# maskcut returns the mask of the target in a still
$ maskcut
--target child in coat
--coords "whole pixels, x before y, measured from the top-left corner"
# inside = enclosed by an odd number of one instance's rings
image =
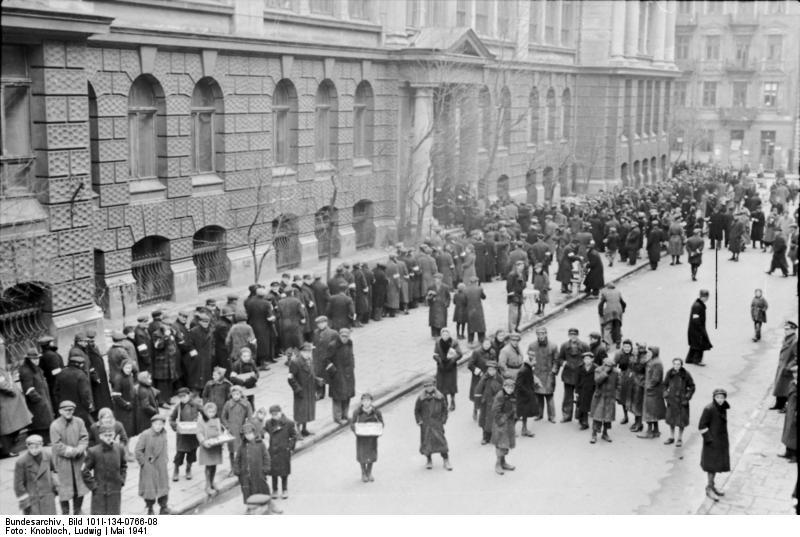
[[[174,470],[172,481],[178,482],[180,467],[185,459],[186,465],[185,479],[192,480],[191,468],[197,457],[198,440],[196,434],[178,432],[178,421],[187,424],[196,423],[198,419],[200,402],[192,401],[191,391],[186,387],[182,387],[177,392],[179,401],[172,411],[169,420],[170,427],[176,432],[176,453],[173,460]]]
[[[768,303],[764,297],[761,289],[755,289],[753,300],[751,302],[751,317],[754,323],[754,328],[755,334],[753,338],[754,343],[760,341],[761,337],[761,325],[767,321],[766,314],[768,307]]]
[[[464,283],[459,283],[453,298],[454,309],[453,320],[456,324],[457,330],[457,339],[464,339],[466,326],[468,320],[467,311],[467,298],[465,292],[466,287]]]
[[[235,454],[238,452],[241,442],[243,430],[243,426],[247,423],[252,416],[253,412],[249,402],[244,398],[242,389],[238,386],[234,386],[231,390],[231,398],[225,403],[220,417],[223,427],[233,436],[234,440],[228,445],[229,457],[231,465],[231,475],[233,475],[234,463]]]
[[[577,382],[576,380],[575,391],[577,411],[576,416],[580,426],[580,430],[585,430],[589,428],[588,419],[595,387],[595,383],[594,376],[595,372],[594,355],[590,352],[585,352],[582,356],[582,364],[578,371]]]
[[[216,405],[217,412],[221,412],[230,395],[230,390],[232,386],[231,382],[225,378],[226,368],[214,367],[212,374],[212,379],[207,382],[202,391],[202,398],[205,403],[212,402]]]
[[[537,315],[544,315],[545,304],[549,303],[549,297],[550,283],[548,274],[543,271],[543,267],[541,263],[537,263],[534,267],[533,285],[534,289],[537,293],[536,299],[537,305]]]
[[[232,468],[233,472],[238,478],[245,504],[251,495],[258,494],[271,494],[267,480],[271,467],[270,457],[267,447],[256,435],[256,428],[250,423],[246,423],[242,428],[243,437],[237,450]]]
[[[198,426],[196,435],[199,446],[199,453],[198,462],[205,467],[205,475],[206,483],[205,492],[210,497],[215,496],[218,492],[214,485],[214,481],[217,465],[222,464],[222,444],[214,444],[210,441],[223,434],[224,430],[221,421],[217,416],[217,407],[215,403],[211,402],[207,402],[203,408],[203,413],[206,417],[201,416],[198,420]]]
[[[269,455],[271,460],[272,498],[278,498],[278,479],[280,478],[282,489],[282,499],[288,499],[288,477],[291,471],[291,456],[295,448],[297,437],[297,430],[294,422],[284,415],[279,405],[272,405],[269,410],[271,418],[265,423],[264,430],[269,436]]]
[[[372,474],[372,467],[378,456],[378,436],[363,436],[356,434],[356,457],[361,467],[362,473],[362,482],[371,482],[375,480]],[[351,429],[356,433],[356,424],[361,423],[378,422],[383,424],[383,420],[381,412],[373,406],[373,398],[371,394],[366,393],[361,396],[360,404],[353,413],[351,421]]]
[[[255,388],[259,378],[259,374],[258,369],[254,361],[251,349],[247,347],[240,348],[238,357],[234,362],[231,369],[230,382],[235,386],[240,386],[244,395],[252,408],[254,408],[254,396]]]

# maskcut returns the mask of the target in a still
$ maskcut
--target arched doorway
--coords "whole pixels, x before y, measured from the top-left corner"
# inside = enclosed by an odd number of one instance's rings
[[[24,282],[5,289],[0,296],[0,333],[5,347],[6,359],[6,364],[2,364],[9,370],[15,370],[25,357],[28,348],[38,348],[37,339],[47,333],[47,322],[43,311],[49,307],[49,286],[42,282]]]
[[[370,248],[374,246],[376,233],[376,227],[374,223],[374,204],[369,200],[364,199],[356,203],[353,208],[353,219],[352,223],[355,233],[357,249]]]
[[[137,295],[137,305],[153,304],[170,300],[173,294],[173,275],[170,265],[170,249],[169,240],[160,236],[147,236],[133,245],[132,250],[132,261],[131,265],[133,277],[136,281]]]
[[[544,193],[545,201],[549,202],[553,200],[554,194],[555,184],[553,176],[553,168],[548,166],[543,171],[543,179]]]
[[[623,163],[620,168],[620,175],[622,186],[625,187],[629,186],[630,180],[629,176],[628,163]]]
[[[284,270],[294,268],[300,265],[302,259],[299,238],[299,231],[298,220],[296,216],[292,214],[282,214],[272,221],[273,241],[273,247],[275,248],[276,266],[276,270]]]
[[[640,163],[638,160],[633,163],[634,186],[635,187],[637,188],[641,186]]]
[[[503,174],[497,180],[496,188],[497,198],[502,201],[509,200],[510,194],[509,179],[507,175]]]
[[[652,156],[650,162],[650,166],[651,182],[653,183],[657,182],[660,178],[659,170],[657,166],[657,160],[655,156]]]
[[[230,273],[230,264],[226,252],[226,237],[225,230],[218,226],[206,226],[195,233],[193,239],[193,259],[196,269],[198,291],[201,292],[213,288],[227,285]]]
[[[643,159],[641,164],[642,168],[642,184],[646,185],[650,183],[649,168],[649,164],[647,159]]]
[[[319,259],[325,259],[329,254],[335,256],[339,254],[340,250],[340,238],[338,226],[338,210],[334,207],[326,206],[319,209],[315,214],[315,235],[317,239],[317,247]]]
[[[668,173],[667,166],[668,165],[667,158],[666,154],[662,154],[660,159],[661,163],[661,170],[662,178],[665,178],[664,179],[668,177]]]
[[[526,203],[534,205],[538,202],[537,181],[537,171],[530,169],[526,174]]]

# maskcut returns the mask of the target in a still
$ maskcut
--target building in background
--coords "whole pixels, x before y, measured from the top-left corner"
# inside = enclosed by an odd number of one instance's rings
[[[800,4],[792,1],[734,1],[678,2],[675,43],[675,61],[683,75],[674,84],[675,119],[671,133],[672,159],[716,162],[723,165],[748,166],[752,169],[796,171],[798,145],[798,92],[800,31]]]
[[[672,55],[677,2],[479,0],[201,0],[138,2],[124,0],[8,0],[2,3],[2,182],[0,186],[0,332],[10,362],[24,354],[25,347],[44,330],[58,335],[63,344],[85,327],[119,326],[143,308],[198,301],[198,295],[226,286],[238,288],[331,255],[345,256],[407,233],[426,233],[432,214],[447,224],[454,197],[468,191],[485,200],[505,197],[538,202],[619,185],[652,183],[667,170],[671,80],[677,74]]]

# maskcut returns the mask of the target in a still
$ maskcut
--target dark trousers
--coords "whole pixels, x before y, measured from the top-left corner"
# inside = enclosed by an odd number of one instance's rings
[[[581,425],[588,425],[589,412],[580,408],[576,408],[576,418]]]
[[[118,515],[121,511],[121,494],[120,490],[115,492],[102,493],[94,492],[92,493],[91,504],[91,514],[102,515]]]
[[[288,475],[278,476],[274,475],[271,476],[272,488],[273,492],[277,492],[278,488],[278,479],[280,478],[282,489],[284,492],[288,490]]]
[[[349,412],[350,398],[343,400],[332,399],[332,410],[334,421],[349,420]]]
[[[703,356],[704,351],[699,349],[690,348],[687,354],[685,362],[691,364],[698,363],[702,362]]]
[[[553,394],[536,394],[537,399],[539,404],[538,418],[542,418],[544,414],[545,408],[545,404],[547,408],[547,415],[549,420],[555,420],[555,408]]]
[[[185,460],[188,466],[192,464],[196,461],[196,449],[191,451],[180,451],[176,452],[173,462],[176,467],[181,466]]]
[[[374,306],[372,312],[372,320],[376,321],[380,321],[382,319],[383,315],[383,308],[381,307]]]
[[[697,264],[692,264],[690,265],[692,278],[695,278],[699,267],[701,265]]]
[[[755,338],[760,340],[761,338],[761,333],[762,323],[760,322],[754,322],[755,336]]]
[[[617,319],[612,319],[603,325],[604,339],[607,343],[613,343],[619,346],[621,342],[621,320]]]
[[[169,404],[171,398],[173,394],[173,381],[170,379],[155,379],[153,384],[158,391],[158,400],[159,404]]]
[[[432,337],[439,337],[441,332],[442,327],[430,327]]]
[[[160,496],[157,500],[149,499],[145,499],[145,504],[147,509],[152,509],[152,508],[156,502],[158,503],[160,508],[163,510],[167,508],[168,495]]]
[[[602,431],[605,434],[611,426],[610,422],[599,421],[597,420],[593,420],[593,430],[596,434]]]
[[[479,342],[481,343],[484,341],[485,337],[485,332],[477,332],[477,337]],[[471,344],[473,341],[476,332],[470,332],[472,331],[468,332],[468,342]]]
[[[773,254],[769,271],[770,275],[774,270],[779,269],[785,277],[788,275],[788,267],[785,255],[779,255]]]
[[[573,418],[574,396],[574,392],[575,386],[571,384],[564,383],[564,398],[562,404],[562,419],[566,419],[570,420]]]
[[[72,514],[82,514],[83,496],[73,496],[72,502],[73,506],[73,510]],[[68,501],[60,501],[60,505],[62,510],[62,514],[66,515],[70,514],[69,509],[70,502]]]

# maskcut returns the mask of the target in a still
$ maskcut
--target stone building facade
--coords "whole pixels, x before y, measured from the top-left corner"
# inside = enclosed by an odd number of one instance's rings
[[[402,228],[426,222],[444,190],[462,186],[487,199],[507,196],[537,202],[620,184],[653,181],[664,168],[670,78],[676,73],[670,54],[675,2],[422,0],[40,0],[3,2],[3,137],[0,234],[0,334],[12,362],[39,333],[56,333],[64,347],[78,330],[122,325],[143,307],[195,301],[198,294],[217,287],[243,288],[255,279],[254,267],[265,254],[260,280],[332,255],[352,255],[358,248],[382,246]]]
[[[675,60],[683,75],[674,83],[675,121],[672,136],[672,155],[674,159],[703,161],[738,166],[748,165],[754,170],[761,168],[770,171],[780,169],[796,172],[800,137],[798,80],[800,76],[800,59],[797,52],[800,48],[800,4],[789,0],[751,2],[679,2],[676,26]]]

